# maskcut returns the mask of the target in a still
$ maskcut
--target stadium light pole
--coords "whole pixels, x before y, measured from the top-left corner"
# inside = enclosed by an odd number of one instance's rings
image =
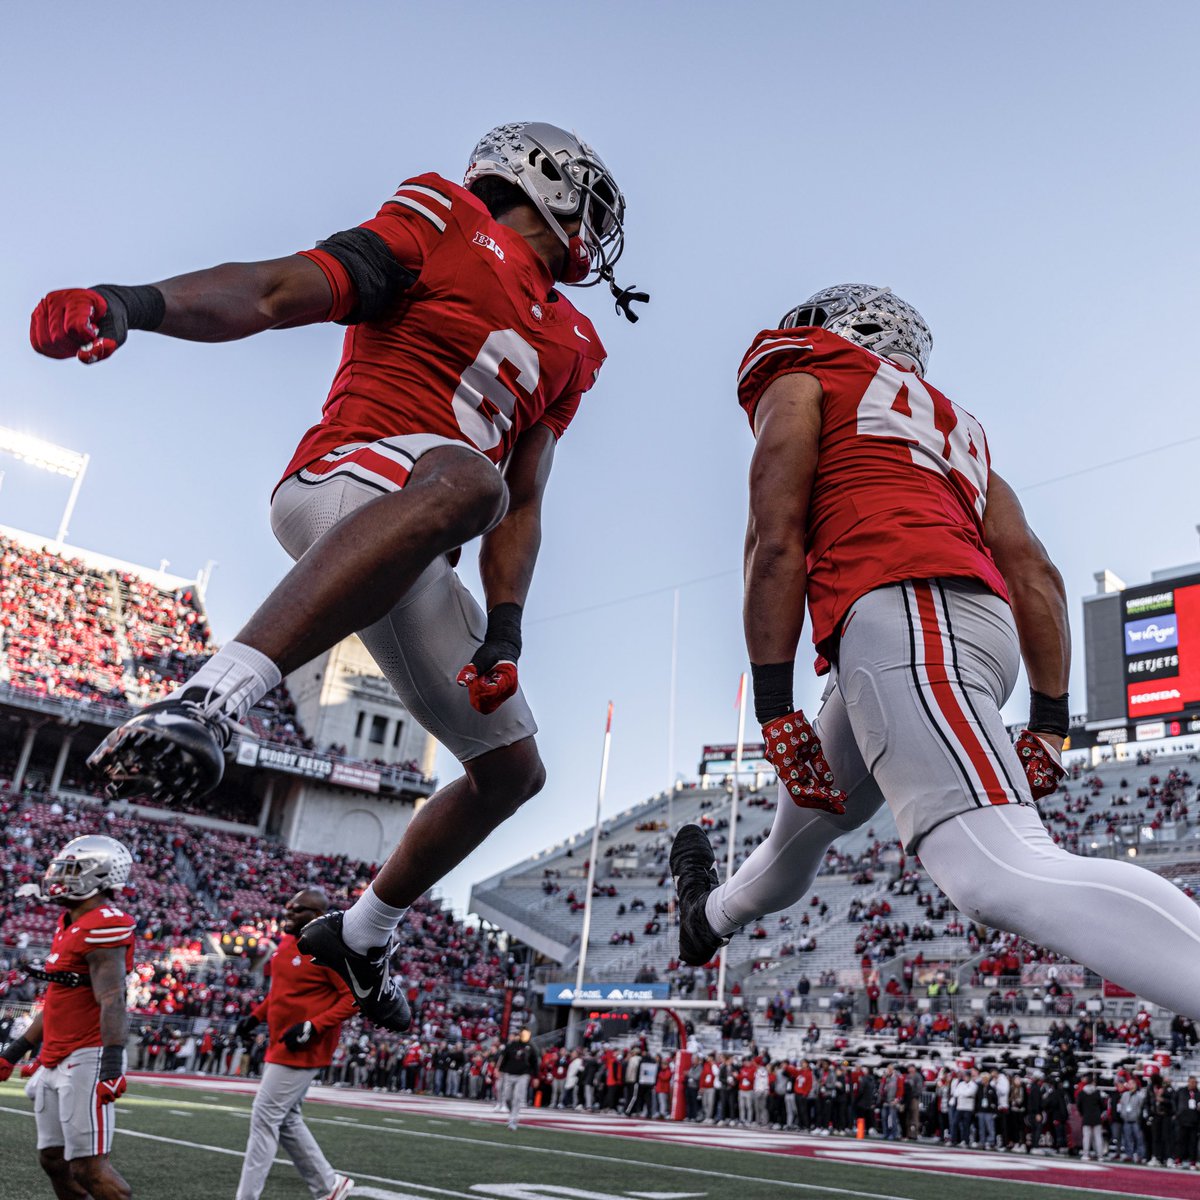
[[[601,811],[605,792],[611,740],[613,704],[610,700],[607,708],[606,727],[604,739],[596,808],[586,882],[585,904],[576,982],[576,997],[582,991],[584,980],[593,901],[593,890],[597,864]]]
[[[71,478],[73,483],[54,542],[61,546],[65,540],[84,476],[90,460],[90,455],[62,447],[18,430],[0,427],[0,451],[41,470]]]
[[[733,777],[729,830],[726,881],[733,876],[735,869],[737,819],[740,795],[740,783],[744,746],[747,693],[747,674],[743,672],[740,678],[737,705],[739,711],[738,729]],[[727,945],[721,948],[719,960],[717,998],[724,1003],[727,968]]]

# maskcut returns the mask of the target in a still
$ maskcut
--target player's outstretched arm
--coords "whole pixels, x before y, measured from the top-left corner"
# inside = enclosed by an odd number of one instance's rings
[[[541,507],[553,460],[556,440],[551,428],[538,424],[519,436],[503,469],[510,499],[505,517],[481,540],[480,569],[488,613],[486,638],[457,678],[468,689],[472,706],[487,715],[517,692],[517,661],[522,647],[521,620],[541,542]]]
[[[33,349],[51,358],[77,358],[86,363],[98,362],[114,353],[134,328],[194,341],[219,342],[243,338],[273,328],[287,328],[327,320],[335,301],[326,272],[308,256],[292,255],[283,258],[251,263],[229,263],[150,284],[133,287],[106,284],[51,292],[39,302],[31,317],[30,338]]]
[[[1066,694],[1069,684],[1071,645],[1066,593],[1062,577],[1028,524],[1014,490],[993,471],[989,480],[983,532],[986,544],[1007,585],[1030,685],[1035,691],[1054,698]]]
[[[128,1016],[126,1004],[125,971],[126,949],[123,945],[92,950],[86,955],[93,994],[100,1008],[101,1057],[98,1088],[100,1103],[107,1103],[119,1098],[126,1091],[125,1070],[125,1050],[128,1037]]]

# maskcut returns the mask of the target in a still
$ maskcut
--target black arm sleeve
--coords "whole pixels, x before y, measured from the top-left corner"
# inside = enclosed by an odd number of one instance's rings
[[[384,315],[398,295],[416,282],[418,276],[397,261],[381,237],[371,230],[355,228],[333,234],[330,238],[318,243],[317,247],[337,260],[348,273],[357,293],[357,302],[352,310],[337,323],[348,325],[374,320]]]

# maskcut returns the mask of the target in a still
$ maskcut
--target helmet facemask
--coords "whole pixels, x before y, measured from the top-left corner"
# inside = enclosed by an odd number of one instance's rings
[[[465,187],[484,174],[495,174],[520,188],[563,244],[567,255],[560,282],[577,286],[593,286],[603,279],[616,297],[618,309],[632,322],[638,319],[629,306],[633,300],[649,300],[646,294],[616,286],[613,268],[623,252],[625,201],[613,177],[599,156],[577,136],[545,123],[522,123],[496,127],[483,137],[475,149],[464,180]],[[579,219],[578,233],[568,233],[563,223]]]

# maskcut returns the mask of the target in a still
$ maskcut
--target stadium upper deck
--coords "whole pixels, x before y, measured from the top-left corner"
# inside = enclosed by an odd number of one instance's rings
[[[917,954],[967,983],[987,953],[987,943],[945,899],[913,858],[901,855],[890,815],[882,809],[873,821],[837,842],[810,897],[733,939],[728,950],[730,975],[750,997],[791,991],[803,973],[814,983],[833,974],[840,985],[862,987],[865,967],[884,979]],[[667,862],[671,834],[668,822],[698,821],[709,827],[722,871],[727,853],[731,794],[727,788],[679,790],[670,801],[664,792],[602,823],[588,960],[591,979],[628,980],[641,971],[676,979],[677,934],[667,908],[672,894]],[[1076,853],[1123,855],[1161,873],[1190,892],[1200,886],[1200,811],[1197,804],[1197,755],[1148,756],[1075,768],[1067,784],[1040,807],[1055,839]],[[476,885],[471,896],[471,910],[509,930],[565,968],[578,961],[591,831],[582,831],[569,840],[549,848]],[[742,794],[735,834],[739,862],[765,837],[775,813],[775,787],[770,785]],[[1021,966],[1056,961],[1048,952],[1021,945]]]

